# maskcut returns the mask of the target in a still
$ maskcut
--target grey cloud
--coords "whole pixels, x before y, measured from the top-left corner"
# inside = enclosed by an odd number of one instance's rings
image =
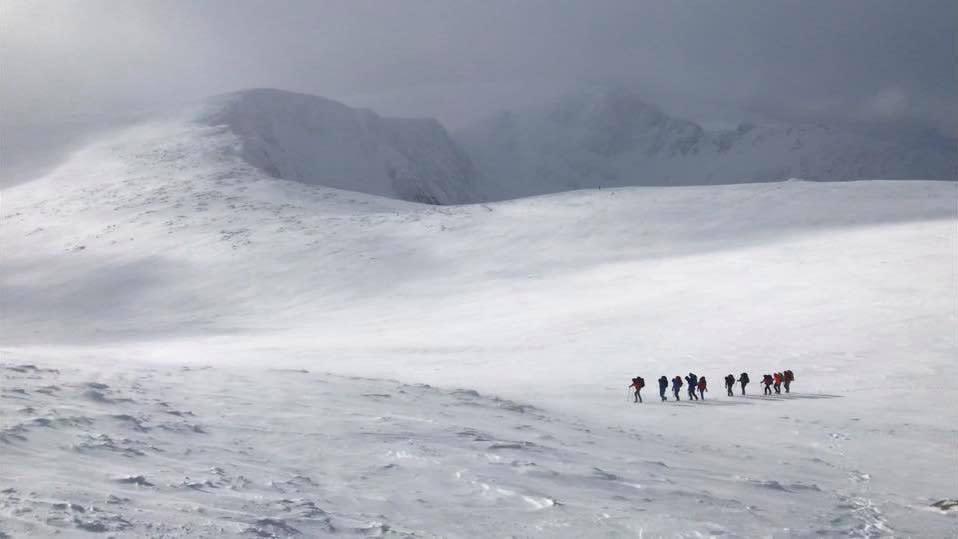
[[[955,45],[958,32],[958,2],[943,0],[776,1],[738,0],[734,2],[533,0],[476,2],[433,0],[386,2],[353,0],[266,2],[249,0],[157,1],[153,2],[1,0],[0,7],[0,124],[5,139],[70,123],[63,119],[123,117],[130,112],[242,88],[266,86],[318,94],[378,109],[386,113],[437,116],[451,126],[461,125],[495,109],[555,96],[583,83],[612,82],[631,86],[671,112],[705,122],[745,116],[934,128],[958,135],[958,79]]]

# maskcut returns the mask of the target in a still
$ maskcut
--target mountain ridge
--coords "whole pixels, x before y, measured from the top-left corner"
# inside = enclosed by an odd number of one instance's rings
[[[241,141],[241,155],[249,163],[273,177],[429,204],[456,204],[474,200],[475,174],[471,162],[452,140],[442,125],[433,118],[391,118],[381,116],[370,109],[354,108],[327,98],[272,89],[259,88],[215,96],[204,103],[196,121],[209,125],[226,125]]]
[[[476,165],[487,193],[498,199],[574,189],[636,185],[698,185],[777,181],[796,177],[812,180],[911,179],[955,180],[958,167],[958,144],[942,136],[892,140],[819,124],[780,124],[758,125],[746,122],[728,130],[707,130],[695,122],[672,116],[625,89],[615,88],[580,92],[531,109],[502,111],[477,124],[454,132],[455,139],[466,149]]]

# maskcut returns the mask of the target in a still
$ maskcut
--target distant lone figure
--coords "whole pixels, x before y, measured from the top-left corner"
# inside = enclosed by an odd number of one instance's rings
[[[741,385],[741,390],[743,397],[746,393],[746,387],[750,382],[748,374],[746,372],[742,372],[738,380]]]
[[[641,377],[636,377],[632,379],[632,383],[628,386],[634,388],[634,402],[642,403],[642,400],[640,392],[644,385],[644,379]]]
[[[771,386],[773,383],[773,377],[768,374],[764,374],[762,382],[764,386],[764,395],[772,395],[772,391]]]
[[[735,378],[733,374],[728,374],[724,379],[728,397],[729,396],[733,396],[733,389],[735,382]]]
[[[707,390],[707,384],[705,376],[699,378],[697,387],[698,387],[699,394],[702,400],[704,400],[704,394]]]
[[[685,378],[688,385],[688,394],[690,400],[699,400],[696,394],[696,390],[698,382],[698,378],[695,374],[690,372]]]
[[[784,384],[785,392],[788,393],[790,392],[790,385],[794,380],[794,373],[790,370],[786,370],[784,373]]]
[[[667,401],[666,390],[667,392],[669,382],[666,376],[663,375],[658,379],[660,396],[662,401]]]
[[[676,401],[680,401],[680,391],[683,384],[681,376],[675,376],[672,381],[672,388]]]

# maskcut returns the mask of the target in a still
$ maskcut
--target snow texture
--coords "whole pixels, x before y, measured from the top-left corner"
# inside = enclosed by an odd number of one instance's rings
[[[950,382],[958,350],[957,183],[933,181],[807,182],[588,190],[488,204],[432,206],[275,178],[250,162],[240,120],[198,122],[207,108],[138,127],[79,151],[48,176],[3,191],[0,278],[0,536],[224,537],[365,536],[410,537],[755,537],[945,537],[954,535],[958,393]],[[658,402],[653,380],[691,372],[709,377],[711,389],[703,402]],[[760,397],[760,374],[791,368],[797,375],[792,394]],[[721,378],[746,370],[753,380],[749,396],[724,397]],[[645,404],[632,404],[628,380],[638,374],[646,379]]]

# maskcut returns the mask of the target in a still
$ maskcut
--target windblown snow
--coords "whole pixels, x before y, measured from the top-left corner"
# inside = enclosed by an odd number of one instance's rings
[[[255,92],[223,98],[231,103],[140,126],[79,151],[50,175],[3,191],[0,237],[0,337],[0,536],[124,537],[327,536],[452,537],[951,536],[956,530],[958,400],[951,373],[958,350],[958,183],[933,181],[805,182],[587,190],[486,204],[437,206],[399,200],[462,201],[478,192],[452,144],[437,165],[434,139],[448,140],[436,124],[387,120],[322,101]],[[694,371],[711,381],[705,402],[659,402],[654,380]],[[789,395],[761,397],[761,373],[794,369],[797,379]],[[725,397],[721,379],[746,370],[751,374],[750,396]],[[638,374],[647,380],[643,404],[633,404],[626,385]],[[368,169],[345,167],[330,156],[359,150]],[[321,131],[329,116],[356,129],[343,137]],[[296,143],[313,128],[317,146]]]
[[[672,116],[627,90],[619,88],[602,88],[582,92],[527,110],[505,111],[458,132],[456,137],[475,162],[488,201],[576,189],[648,185],[698,185],[777,181],[793,178],[816,180],[906,179],[958,180],[958,141],[932,133],[886,137],[866,135],[828,125],[779,124],[757,125],[746,122],[734,129],[711,131],[693,122]]]
[[[449,137],[444,128],[435,119],[408,119],[384,118],[369,110],[350,108],[340,103],[320,97],[268,89],[259,89],[235,93],[208,100],[196,117],[197,122],[226,128],[238,138],[239,152],[245,160],[273,177],[306,183],[431,204],[458,204],[477,200],[474,173],[471,162]]]

